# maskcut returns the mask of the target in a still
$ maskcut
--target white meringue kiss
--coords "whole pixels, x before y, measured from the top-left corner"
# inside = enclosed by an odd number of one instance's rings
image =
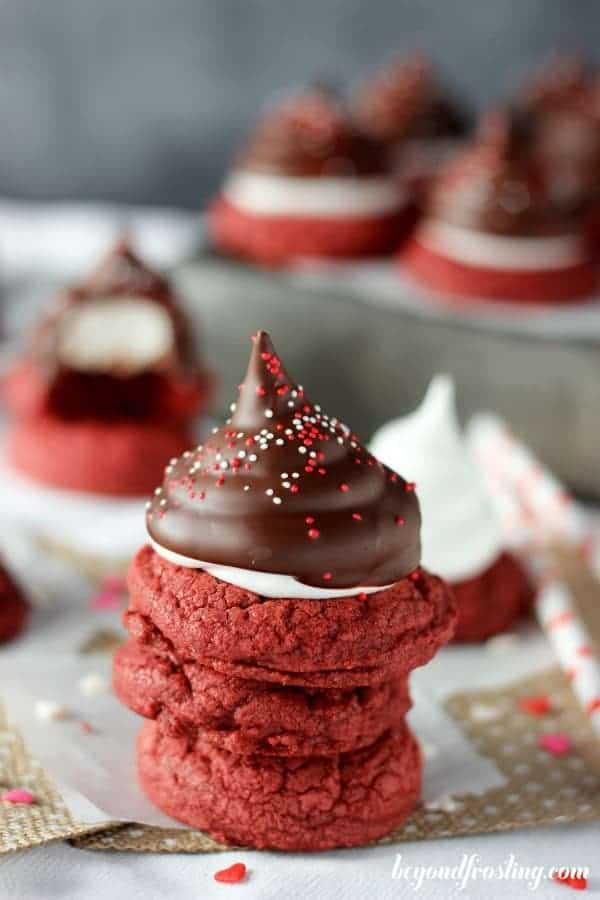
[[[467,579],[484,571],[503,550],[501,531],[497,518],[461,432],[456,418],[453,382],[449,376],[437,376],[431,383],[421,406],[411,414],[388,423],[375,433],[370,445],[371,452],[389,466],[416,483],[416,491],[422,510],[422,563],[424,567],[452,582]]]

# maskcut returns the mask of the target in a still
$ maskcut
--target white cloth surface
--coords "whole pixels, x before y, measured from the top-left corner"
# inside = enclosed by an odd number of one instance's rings
[[[178,900],[209,900],[232,897],[244,900],[407,900],[414,897],[424,900],[519,900],[528,896],[541,900],[565,900],[579,896],[591,900],[600,896],[600,876],[598,872],[599,825],[595,823],[574,826],[524,830],[493,835],[459,838],[313,854],[293,854],[233,851],[194,855],[168,855],[86,852],[71,848],[68,844],[57,844],[3,858],[0,867],[0,895],[11,900]],[[520,866],[588,865],[592,870],[587,892],[579,894],[545,879],[536,891],[529,888],[526,881],[488,880],[468,881],[464,890],[451,881],[427,880],[418,891],[410,881],[391,879],[397,852],[406,866],[457,866],[464,854],[478,857],[477,865],[488,866],[505,864],[513,854]],[[248,867],[248,881],[232,886],[215,883],[213,873],[240,860]]]

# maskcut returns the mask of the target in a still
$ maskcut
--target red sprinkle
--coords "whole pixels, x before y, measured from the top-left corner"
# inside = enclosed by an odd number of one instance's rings
[[[362,516],[360,513],[356,512],[355,512],[353,513],[352,514],[352,518],[355,520],[360,521],[362,520]]]
[[[15,804],[31,805],[37,803],[37,799],[32,793],[25,789],[20,788],[16,788],[7,791],[0,795],[0,801]]]
[[[214,880],[221,883],[238,883],[246,877],[247,870],[245,864],[241,863],[235,863],[225,869],[217,871],[214,875]]]
[[[216,486],[218,487],[222,486],[225,482],[225,478],[222,474],[216,481]]]
[[[362,601],[366,601],[368,595],[364,592],[363,592],[358,595],[358,599]]]
[[[315,519],[311,516],[307,516],[305,519],[305,523],[310,525],[314,523]]]
[[[567,873],[563,874],[559,873],[555,873],[552,879],[558,883],[563,884],[577,890],[583,890],[587,889],[588,883],[586,878],[582,876],[579,877],[570,875]]]
[[[395,517],[395,523],[397,526],[401,526],[405,524],[405,520],[401,516],[397,515]]]
[[[340,491],[344,492],[344,493],[348,492],[349,488],[349,487],[347,483],[341,483],[339,486]]]
[[[331,580],[332,576],[332,573],[330,572],[325,572],[322,577],[326,581]]]
[[[547,733],[540,736],[538,740],[538,745],[544,750],[554,756],[559,757],[567,755],[572,750],[572,744],[568,735],[560,733]]]
[[[405,486],[405,490],[408,492],[412,492],[415,491],[416,487],[416,483],[412,482],[407,482]]]
[[[263,397],[266,395],[266,389],[262,386],[258,386],[256,390],[257,395]]]
[[[542,694],[523,697],[519,699],[519,705],[520,709],[530,715],[537,716],[543,716],[552,711],[552,704],[550,698],[546,695]]]
[[[315,528],[311,528],[308,530],[308,534],[309,538],[314,539],[312,540],[317,539],[320,535],[320,531]]]
[[[290,488],[290,492],[293,493],[297,493],[299,490],[299,488],[297,484],[293,484]]]

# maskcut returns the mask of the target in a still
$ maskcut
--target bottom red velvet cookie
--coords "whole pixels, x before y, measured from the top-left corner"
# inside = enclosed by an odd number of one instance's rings
[[[514,623],[531,605],[533,598],[533,589],[525,571],[518,560],[511,553],[503,553],[483,573],[470,579],[452,584],[458,610],[458,624],[453,641],[481,641],[508,630]]]
[[[151,492],[162,477],[165,466],[170,458],[179,455],[194,442],[186,427],[158,421],[138,422],[65,421],[48,416],[39,416],[17,424],[9,440],[8,451],[11,462],[18,471],[39,482],[56,487],[78,491],[119,496],[138,496]]]
[[[591,260],[583,260],[578,264],[560,269],[536,270],[511,270],[487,268],[469,265],[436,253],[413,239],[400,257],[401,264],[420,281],[435,290],[458,299],[462,297],[526,303],[565,303],[578,301],[591,295],[597,286],[597,275]]]
[[[141,784],[148,797],[165,813],[192,827],[208,831],[215,840],[225,843],[285,850],[320,850],[365,844],[386,834],[402,823],[414,809],[420,792],[421,764],[418,746],[406,725],[384,734],[373,744],[360,750],[334,757],[307,757],[235,756],[200,739],[193,742],[163,735],[157,723],[149,722],[142,728],[138,741],[137,764]]]
[[[22,631],[26,624],[29,616],[29,605],[16,584],[4,568],[0,565],[0,642],[7,641],[15,637]]]
[[[113,687],[120,700],[138,714],[159,721],[162,733],[193,738],[201,731],[204,740],[232,753],[243,754],[256,753],[287,756],[330,755],[369,745],[384,731],[402,721],[410,706],[406,676],[371,687],[315,690],[287,687],[224,675],[197,663],[178,663],[131,641],[116,651],[113,664]]]
[[[343,259],[389,254],[396,250],[407,236],[413,224],[414,212],[408,208],[394,213],[365,217],[337,218],[333,217],[313,218],[307,217],[252,215],[234,206],[221,197],[213,205],[209,213],[209,225],[214,245],[225,253],[269,266],[278,266],[299,258],[320,258]]]

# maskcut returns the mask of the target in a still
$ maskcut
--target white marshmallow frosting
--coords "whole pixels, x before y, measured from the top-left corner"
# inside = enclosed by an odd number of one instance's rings
[[[299,177],[236,171],[229,176],[224,185],[223,194],[232,205],[251,214],[268,215],[317,216],[321,217],[378,215],[391,213],[405,205],[406,197],[403,191],[392,178],[384,176]]]
[[[143,298],[133,297],[100,297],[77,303],[67,311],[60,326],[57,353],[61,361],[70,367],[83,372],[107,372],[120,371],[131,374],[159,367],[161,362],[172,352],[175,340],[172,321],[167,311],[158,303]]]
[[[369,448],[373,454],[404,477],[415,482],[422,513],[422,562],[424,567],[452,582],[458,582],[477,575],[486,569],[503,550],[500,527],[474,462],[471,457],[456,417],[454,387],[450,376],[441,375],[434,378],[420,407],[407,416],[391,421],[375,433]]]
[[[565,268],[582,262],[585,256],[583,239],[578,234],[542,237],[522,237],[497,235],[475,231],[435,220],[424,221],[416,233],[416,240],[429,250],[468,265],[511,271],[552,270]]]
[[[369,594],[385,590],[393,585],[363,587],[357,586],[350,588],[321,588],[305,584],[288,575],[251,570],[200,561],[172,551],[162,546],[149,536],[149,540],[156,553],[173,564],[189,568],[202,569],[217,579],[265,597],[293,599],[330,599],[355,596],[362,593]]]

